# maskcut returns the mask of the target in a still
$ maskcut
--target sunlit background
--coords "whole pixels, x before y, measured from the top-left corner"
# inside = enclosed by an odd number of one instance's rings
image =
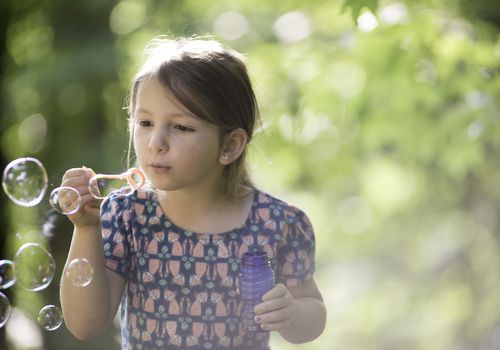
[[[124,0],[0,0],[0,157],[2,169],[15,158],[30,156],[40,159],[48,172],[49,191],[58,186],[65,169],[84,165],[104,173],[119,173],[125,169],[127,140],[125,100],[130,80],[139,65],[145,44],[156,35],[211,35],[247,55],[247,63],[259,99],[262,123],[250,153],[251,173],[258,186],[304,209],[313,221],[317,239],[317,279],[329,313],[325,333],[312,344],[292,345],[273,334],[273,350],[302,349],[419,349],[500,349],[500,109],[500,3],[496,0],[347,1],[323,0]],[[45,246],[56,259],[56,276],[48,288],[36,293],[15,286],[2,291],[13,304],[10,319],[0,330],[0,350],[119,349],[118,323],[93,340],[77,341],[63,326],[53,331],[42,330],[35,320],[42,305],[59,304],[58,286],[73,229],[66,218],[50,210],[46,200],[32,209],[17,206],[0,193],[0,259],[12,259],[18,247],[29,241]]]

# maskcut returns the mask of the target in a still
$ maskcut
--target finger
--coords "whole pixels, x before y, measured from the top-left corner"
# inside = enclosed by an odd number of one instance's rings
[[[83,207],[84,206],[88,206],[94,208],[100,208],[100,207],[102,200],[98,199],[97,199],[90,194],[85,194],[80,197],[81,203],[80,205]]]
[[[288,307],[291,303],[292,302],[291,298],[286,295],[275,299],[265,302],[259,304],[254,307],[254,312],[257,314],[261,314],[268,313],[272,311]]]
[[[83,204],[82,206],[81,204],[77,211],[73,213],[68,215],[69,218],[73,218],[92,217],[99,218],[99,214],[100,210],[98,207],[91,206],[91,204]]]
[[[91,207],[90,205],[86,205],[84,208],[84,209],[87,213],[92,215],[95,216],[99,217],[99,212],[100,212],[99,208]]]
[[[281,283],[277,283],[273,288],[263,295],[262,300],[265,301],[278,298],[288,293],[288,289]]]
[[[81,178],[69,178],[71,179],[67,179],[61,183],[61,187],[67,187],[72,188],[76,190],[83,190],[87,188],[88,188],[88,186],[86,182]]]
[[[80,177],[90,178],[95,175],[95,173],[92,169],[84,167],[85,168],[74,168],[67,170],[63,176],[63,181],[69,178]]]
[[[75,188],[79,186],[84,187],[82,186],[88,187],[89,181],[89,179],[84,176],[79,176],[77,177],[73,177],[67,178],[62,181],[61,186],[70,187]]]
[[[72,169],[68,169],[63,176],[63,180],[68,178],[82,176],[86,173],[86,170],[81,168],[70,168]]]
[[[71,177],[64,180],[61,184],[61,186],[74,188],[75,189],[81,194],[88,193],[90,189],[91,178],[87,178],[86,176],[79,176],[77,177]]]
[[[57,197],[57,201],[55,201],[63,211],[70,211],[76,209],[80,204],[80,195],[73,190],[66,189],[62,189],[58,192]]]
[[[255,316],[255,321],[256,323],[265,324],[281,322],[291,319],[292,315],[292,313],[291,308],[282,308],[284,309],[277,310],[264,314],[260,314]]]
[[[288,327],[291,321],[290,320],[286,320],[284,321],[276,322],[261,324],[261,328],[264,330],[269,331],[278,331],[287,327]]]
[[[85,166],[82,165],[82,169],[84,169],[90,171],[91,176],[95,176],[96,175],[95,171],[91,168],[89,168]]]

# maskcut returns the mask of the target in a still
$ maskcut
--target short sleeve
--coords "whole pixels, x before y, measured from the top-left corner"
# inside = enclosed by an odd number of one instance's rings
[[[306,214],[298,209],[290,206],[284,213],[284,220],[281,225],[281,239],[278,248],[278,266],[277,281],[282,283],[289,287],[299,285],[313,277],[315,269],[315,237],[312,225]]]
[[[131,220],[130,199],[124,196],[112,195],[104,200],[101,206],[100,212],[101,222],[101,230],[103,243],[105,266],[126,278],[130,267],[130,246],[129,241],[131,236],[130,224]]]

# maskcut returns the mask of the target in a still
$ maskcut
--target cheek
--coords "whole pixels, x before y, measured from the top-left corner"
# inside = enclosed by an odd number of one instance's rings
[[[144,140],[144,137],[140,137],[135,134],[134,133],[133,142],[133,147],[135,151],[137,157],[140,157],[144,151],[145,150],[145,146],[147,146]]]
[[[188,147],[186,144],[186,148],[190,154],[197,158],[201,158],[206,160],[211,159],[218,159],[219,149],[219,145],[216,139],[212,137],[208,137],[200,137],[196,142],[192,142]]]

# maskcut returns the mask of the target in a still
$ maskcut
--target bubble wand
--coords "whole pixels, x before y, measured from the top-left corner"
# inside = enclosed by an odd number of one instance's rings
[[[141,170],[137,168],[131,168],[122,174],[97,174],[92,171],[93,175],[89,181],[89,191],[92,196],[97,199],[103,199],[112,192],[121,195],[127,195],[132,194],[133,190],[141,188],[146,182],[145,176]],[[64,186],[53,190],[50,196],[49,202],[52,207],[63,214],[68,215],[75,213],[79,209],[81,202],[81,198],[79,193],[75,188]],[[108,181],[126,181],[130,187],[112,188],[105,190],[103,189]],[[84,169],[90,169],[83,166],[81,167]]]
[[[96,174],[90,179],[89,184],[89,189],[90,193],[94,198],[99,199],[103,199],[107,196],[102,196],[99,187],[100,184],[108,180],[126,181],[130,187],[130,191],[120,192],[120,194],[128,194],[135,190],[139,189],[145,185],[146,179],[144,173],[139,169],[134,167],[120,174]]]

